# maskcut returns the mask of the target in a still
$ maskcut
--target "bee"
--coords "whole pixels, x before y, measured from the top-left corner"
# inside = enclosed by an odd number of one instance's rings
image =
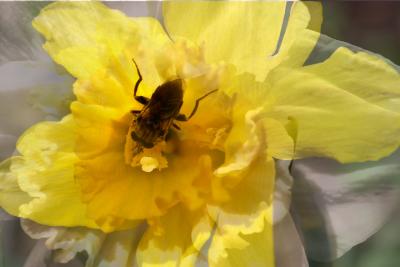
[[[165,140],[167,134],[171,127],[180,130],[180,128],[174,121],[180,121],[185,122],[194,116],[199,106],[200,101],[219,89],[212,90],[196,100],[195,105],[189,116],[179,113],[183,103],[183,96],[182,79],[175,79],[164,83],[158,86],[150,98],[137,95],[138,88],[142,80],[142,76],[138,67],[134,59],[131,59],[135,65],[139,78],[136,83],[134,89],[134,99],[141,104],[145,106],[140,110],[132,110],[131,113],[135,115],[132,127],[131,138],[137,143],[134,154],[138,154],[145,148],[152,148],[159,142]]]

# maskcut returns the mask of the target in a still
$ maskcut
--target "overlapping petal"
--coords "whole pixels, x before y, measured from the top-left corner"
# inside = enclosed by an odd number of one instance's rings
[[[376,160],[393,152],[399,146],[400,120],[398,107],[400,78],[398,72],[380,58],[363,52],[354,53],[345,48],[339,48],[325,62],[300,68],[279,67],[270,74],[271,94],[275,101],[269,115],[283,123],[293,121],[295,125],[295,157],[321,156],[334,158],[342,162],[349,162],[371,160]]]
[[[273,210],[272,206],[274,186],[275,167],[274,162],[271,158],[265,157],[265,152],[257,156],[246,171],[242,174],[243,178],[230,192],[233,197],[226,203],[217,206],[209,205],[209,213],[215,222],[215,229],[213,233],[208,253],[209,262],[210,266],[245,266],[251,264],[255,266],[269,266],[273,264],[274,260],[272,232],[273,216]]]
[[[254,160],[261,154],[265,153],[270,157],[281,159],[292,159],[294,148],[293,140],[287,131],[284,124],[266,115],[272,104],[267,84],[255,81],[252,75],[245,74],[243,75],[235,76],[230,80],[222,80],[221,87],[228,95],[232,94],[234,101],[229,111],[230,116],[233,123],[228,132],[224,144],[225,162],[214,172],[217,176],[215,185],[229,182],[229,184],[233,187],[242,179]]]
[[[26,192],[22,191],[18,183],[18,179],[17,179],[16,175],[10,172],[10,167],[12,163],[20,162],[23,160],[19,157],[15,157],[4,161],[0,164],[0,175],[1,179],[0,194],[0,200],[3,208],[10,214],[16,215],[19,214],[19,207],[24,204],[30,202],[33,198]]]
[[[293,166],[293,175],[295,179],[293,198],[295,217],[299,226],[303,230],[305,245],[309,256],[316,260],[327,261],[338,258],[354,246],[364,241],[379,230],[387,221],[398,204],[400,199],[400,191],[397,180],[400,171],[398,163],[400,152],[396,153],[378,162],[374,162],[351,164],[340,164],[332,160],[324,159],[309,159],[296,161]]]
[[[305,4],[299,1],[292,4],[284,2],[257,1],[245,2],[214,2],[210,1],[200,2],[186,2],[172,1],[164,4],[163,10],[165,25],[170,35],[175,39],[183,37],[193,41],[198,45],[204,47],[206,59],[210,62],[217,62],[222,61],[237,66],[239,73],[246,72],[255,74],[257,80],[264,80],[269,70],[276,66],[285,58],[287,51],[296,37],[307,27],[310,21],[310,10],[317,14],[311,14],[316,20],[321,17],[319,8],[307,9]],[[284,23],[286,10],[290,15],[287,24]],[[314,20],[312,24],[319,24]]]
[[[61,70],[57,70],[54,64],[49,62],[35,61],[18,61],[6,63],[0,66],[0,78],[2,81],[2,85],[0,89],[0,99],[1,103],[0,108],[0,159],[4,159],[12,154],[15,149],[16,140],[20,134],[29,127],[38,122],[44,120],[53,120],[58,119],[67,114],[69,102],[72,100],[72,93],[70,88],[72,84],[72,78]],[[15,79],[16,74],[21,77]],[[19,108],[13,109],[15,107]]]
[[[196,212],[190,211],[181,206],[177,206],[170,210],[166,215],[159,218],[155,218],[150,224],[141,241],[137,252],[138,264],[142,266],[193,266],[197,263],[204,260],[204,256],[200,251],[210,235],[212,222],[205,214],[204,210],[199,210]]]
[[[44,246],[48,249],[53,251],[53,255],[52,260],[61,263],[68,263],[68,266],[79,266],[94,267],[98,266],[105,267],[114,267],[112,266],[126,267],[133,266],[135,259],[135,251],[144,229],[143,225],[127,230],[106,234],[98,230],[84,228],[82,227],[52,227],[41,225],[29,220],[23,220],[21,224],[24,230],[31,238],[38,239],[44,239]],[[79,261],[76,256],[83,252],[87,253],[88,258],[85,262],[78,265]],[[74,259],[76,264],[72,264]]]
[[[3,207],[13,215],[25,218],[31,218],[38,222],[49,225],[59,225],[61,221],[67,226],[83,225],[93,227],[97,226],[86,215],[86,206],[81,202],[80,189],[74,178],[74,165],[78,159],[73,152],[75,138],[74,133],[71,129],[74,123],[70,116],[59,122],[44,122],[33,127],[20,138],[17,145],[17,149],[21,154],[22,157],[17,157],[12,160],[9,167],[11,171],[5,170],[1,179],[16,179],[20,190],[28,194],[31,200],[22,203],[19,198],[10,198],[1,204],[10,203],[8,207]],[[14,186],[5,188],[2,194],[9,194],[9,190],[18,190]],[[59,208],[61,203],[69,203],[62,209]]]
[[[132,58],[139,62],[143,72],[148,74],[144,76],[144,83],[154,87],[162,83],[153,67],[155,63],[152,57],[155,50],[169,41],[157,20],[149,17],[132,20],[118,11],[110,9],[98,2],[71,3],[58,3],[48,6],[42,10],[40,15],[33,22],[34,27],[45,36],[48,41],[44,44],[45,49],[56,62],[62,65],[73,75],[78,78],[93,78],[98,71],[111,70],[110,65],[117,58],[126,57],[123,68],[128,69],[128,65],[133,66]],[[133,67],[130,75],[129,79],[137,79]],[[65,30],[61,34],[60,28]]]

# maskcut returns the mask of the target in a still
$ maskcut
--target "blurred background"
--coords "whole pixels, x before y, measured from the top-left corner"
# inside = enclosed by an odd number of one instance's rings
[[[388,58],[398,65],[400,65],[400,1],[384,1],[376,0],[374,1],[323,1],[324,11],[324,19],[322,32],[332,37],[355,45],[382,55]]]

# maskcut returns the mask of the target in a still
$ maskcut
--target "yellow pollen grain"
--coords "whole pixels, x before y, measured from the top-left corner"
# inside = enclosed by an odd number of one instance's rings
[[[159,167],[159,163],[157,159],[152,157],[143,157],[140,159],[140,163],[144,172],[151,172],[155,169]]]

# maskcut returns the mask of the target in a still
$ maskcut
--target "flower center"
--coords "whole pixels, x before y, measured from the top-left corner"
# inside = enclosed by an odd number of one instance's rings
[[[193,109],[188,117],[180,112],[183,102],[183,82],[180,78],[168,81],[157,87],[150,99],[143,96],[138,96],[137,92],[142,79],[140,71],[135,61],[133,59],[139,77],[134,88],[134,99],[144,106],[141,110],[131,110],[133,117],[126,139],[125,150],[125,163],[134,167],[141,165],[143,171],[148,172],[158,169],[166,168],[168,164],[166,159],[162,156],[163,146],[164,148],[167,135],[174,128],[180,131],[180,127],[174,121],[187,122],[197,111],[201,100],[218,90],[217,89],[211,90],[197,99],[196,100]]]
[[[125,163],[133,167],[141,166],[142,170],[146,172],[151,172],[156,169],[160,170],[167,167],[168,165],[167,159],[163,155],[163,151],[166,151],[167,143],[163,137],[157,138],[150,146],[143,145],[142,139],[137,132],[141,133],[142,130],[138,122],[137,115],[132,114],[132,121],[127,134],[126,138],[124,155],[125,157]],[[157,130],[155,133],[150,134],[157,134]]]

